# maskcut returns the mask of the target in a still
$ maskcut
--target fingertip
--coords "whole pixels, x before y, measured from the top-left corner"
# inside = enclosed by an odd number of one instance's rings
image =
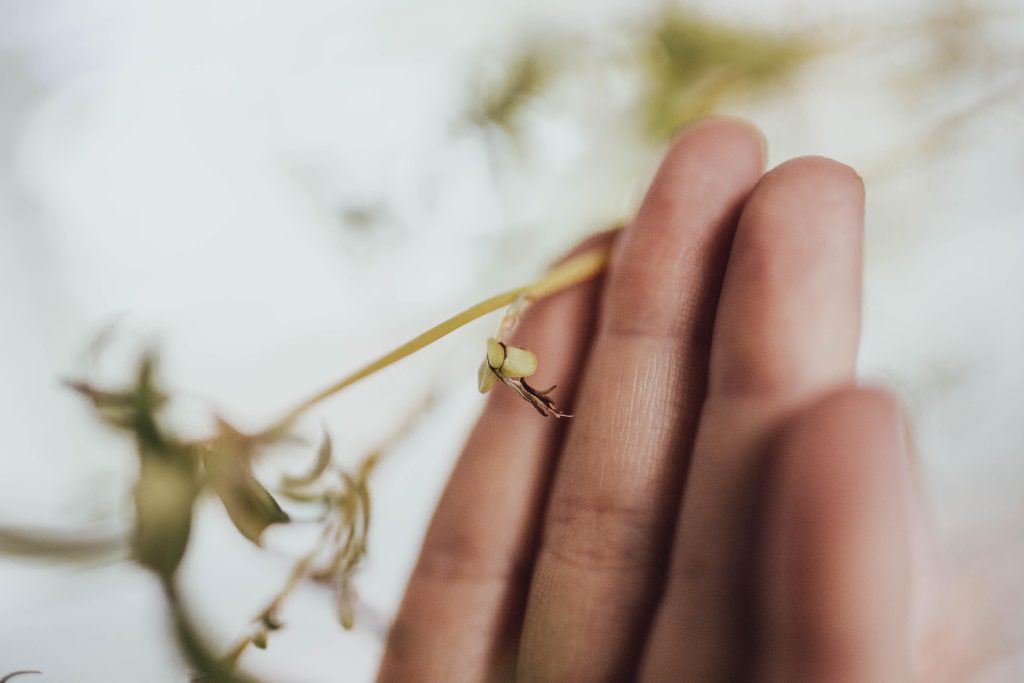
[[[800,176],[808,175],[819,178],[831,179],[838,184],[851,187],[863,187],[863,179],[852,166],[823,155],[806,155],[793,158],[781,163],[766,174],[766,178],[777,176],[793,175]]]
[[[694,195],[728,194],[722,189],[745,185],[744,196],[763,171],[765,142],[758,129],[743,120],[725,118],[710,118],[693,124],[678,134],[670,144],[631,232],[648,231],[659,228],[664,231],[678,228],[678,217],[694,210]],[[686,188],[698,184],[704,189],[701,193],[685,192]],[[646,217],[655,220],[642,220]]]
[[[681,184],[708,183],[710,188],[718,188],[725,184],[735,184],[745,178],[751,187],[764,172],[767,144],[762,132],[751,123],[738,119],[723,117],[716,117],[700,120],[681,131],[671,142],[645,201],[646,205],[654,205],[664,212],[677,208],[674,200],[679,197]]]
[[[713,145],[716,152],[729,158],[749,160],[755,162],[759,169],[763,169],[767,156],[767,141],[763,133],[755,124],[742,118],[719,115],[702,119],[681,130],[672,140],[666,158],[672,159],[679,151],[691,145]]]
[[[626,229],[616,248],[609,279],[609,293],[603,321],[608,328],[634,335],[671,336],[687,332],[696,316],[703,318],[712,295],[716,296],[739,212],[764,169],[764,141],[758,130],[748,123],[734,119],[718,118],[699,121],[680,133],[670,145],[634,220]],[[700,300],[700,306],[686,303],[690,298]]]
[[[864,186],[853,168],[824,157],[802,157],[785,163],[768,172],[757,183],[743,209],[731,251],[717,319],[711,371],[712,392],[724,395],[780,395],[819,392],[852,379],[859,339]]]
[[[795,229],[803,233],[803,239],[820,247],[831,241],[845,244],[852,240],[859,244],[862,230],[865,193],[863,179],[852,167],[829,158],[818,156],[805,156],[789,160],[765,173],[754,188],[743,212],[741,223],[751,226],[744,234],[745,241],[768,248],[771,242],[788,237]]]
[[[761,203],[768,209],[779,202],[801,201],[815,203],[829,201],[847,208],[856,208],[864,203],[865,189],[863,179],[851,166],[827,157],[813,155],[798,157],[784,162],[767,172],[759,182],[752,195],[750,203],[756,210]]]

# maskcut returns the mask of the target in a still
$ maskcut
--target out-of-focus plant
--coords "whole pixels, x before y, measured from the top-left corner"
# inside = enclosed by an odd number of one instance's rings
[[[659,144],[687,124],[716,111],[721,104],[734,96],[749,96],[795,75],[801,67],[823,52],[809,36],[794,32],[774,32],[736,27],[704,18],[692,11],[670,8],[632,33],[628,42],[628,68],[636,73],[640,83],[635,102],[636,119],[651,144]],[[552,49],[553,40],[531,44],[513,56],[502,75],[477,88],[467,117],[478,126],[500,130],[513,137],[520,135],[522,117],[532,103],[541,98],[560,76],[572,77],[572,69],[589,66],[578,62],[573,47],[582,52],[587,46],[565,41],[561,50]],[[621,67],[622,55],[602,55],[598,58]]]
[[[500,79],[493,83],[479,86],[468,113],[469,119],[478,126],[493,126],[515,136],[519,131],[520,119],[526,107],[540,95],[552,82],[559,64],[558,59],[551,50],[534,44],[528,49],[515,56]]]
[[[640,104],[646,131],[654,141],[664,140],[686,124],[714,112],[726,98],[740,94],[748,96],[773,85],[790,76],[820,52],[810,39],[802,35],[735,28],[701,18],[696,15],[673,9],[663,14],[654,24],[642,42],[641,58],[645,80],[645,87]]]
[[[168,601],[182,648],[204,681],[236,680],[235,663],[248,647],[266,648],[271,634],[283,627],[279,617],[280,607],[303,579],[312,578],[333,584],[341,626],[353,627],[355,592],[351,581],[366,553],[371,516],[370,476],[384,453],[409,429],[408,424],[390,441],[367,455],[351,473],[334,463],[332,439],[326,433],[311,469],[301,475],[284,476],[277,487],[280,498],[323,506],[321,534],[315,546],[296,562],[285,584],[255,618],[253,629],[224,656],[213,656],[193,625],[175,579],[188,545],[196,500],[207,489],[217,496],[240,534],[258,546],[268,527],[291,521],[273,494],[254,474],[254,465],[266,448],[292,439],[293,426],[311,407],[484,315],[510,306],[498,329],[498,338],[508,334],[527,305],[598,275],[604,269],[609,253],[608,247],[596,247],[563,262],[537,281],[499,294],[474,305],[316,393],[258,432],[245,433],[218,417],[214,435],[198,440],[181,437],[167,426],[163,412],[170,398],[157,384],[157,357],[152,351],[141,356],[132,385],[113,391],[84,381],[72,381],[67,384],[89,401],[101,421],[133,439],[140,469],[134,490],[134,530],[131,542],[132,558],[158,575]],[[530,352],[490,338],[481,372],[512,389],[544,416],[565,417],[546,391],[534,390],[525,380],[537,369],[537,358]],[[481,380],[481,392],[493,387]]]

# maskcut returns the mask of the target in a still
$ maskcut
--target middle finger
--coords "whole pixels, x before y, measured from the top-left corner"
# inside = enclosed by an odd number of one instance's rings
[[[699,407],[705,391],[707,359],[714,311],[738,211],[763,169],[763,141],[756,131],[744,123],[715,119],[692,127],[673,144],[632,226],[623,234],[609,273],[598,335],[586,368],[567,442],[556,472],[528,601],[519,661],[520,676],[528,680],[606,680],[628,676],[638,654],[664,569],[666,545],[683,481]]]

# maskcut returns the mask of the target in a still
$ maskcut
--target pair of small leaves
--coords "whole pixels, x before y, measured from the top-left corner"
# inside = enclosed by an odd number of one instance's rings
[[[525,379],[536,372],[538,365],[536,355],[525,349],[504,344],[490,337],[487,341],[487,354],[478,371],[478,388],[481,393],[487,393],[498,382],[502,383],[530,404],[540,414],[545,417],[552,416],[557,418],[570,417],[572,415],[559,409],[549,395],[557,387],[553,386],[545,390],[539,390],[530,385]]]
[[[536,372],[538,365],[536,356],[528,350],[517,347],[507,345],[490,337],[487,341],[487,354],[478,371],[478,387],[481,393],[487,393],[501,378],[514,379],[521,379],[530,376]]]
[[[270,525],[289,522],[289,518],[271,494],[257,479],[251,469],[251,459],[245,451],[226,446],[223,438],[200,447],[179,447],[159,453],[142,451],[140,472],[135,489],[136,517],[134,551],[137,561],[165,576],[172,576],[183,557],[189,539],[194,503],[203,486],[198,466],[200,460],[206,473],[206,479],[220,499],[236,528],[251,542],[260,546],[262,534]]]

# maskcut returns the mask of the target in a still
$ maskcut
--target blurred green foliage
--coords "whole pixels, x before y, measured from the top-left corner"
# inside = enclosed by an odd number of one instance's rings
[[[185,552],[191,529],[193,507],[202,485],[196,449],[166,433],[160,425],[159,416],[169,397],[156,386],[156,354],[149,352],[144,354],[138,364],[134,384],[122,390],[103,390],[85,382],[69,382],[68,385],[91,402],[100,420],[112,427],[132,435],[139,460],[139,473],[134,490],[135,522],[132,549],[136,561],[165,577],[173,576]]]
[[[514,135],[518,132],[518,126],[521,115],[530,102],[540,95],[553,79],[557,65],[556,60],[545,48],[535,46],[523,52],[513,59],[504,72],[503,77],[489,87],[483,88],[472,106],[469,117],[475,124],[483,126],[491,125]]]
[[[672,9],[663,14],[642,40],[641,61],[646,87],[640,103],[646,131],[654,141],[662,141],[690,122],[714,112],[722,101],[730,96],[753,94],[790,76],[817,54],[814,43],[798,34],[779,34],[735,27],[703,19],[694,14]]]

